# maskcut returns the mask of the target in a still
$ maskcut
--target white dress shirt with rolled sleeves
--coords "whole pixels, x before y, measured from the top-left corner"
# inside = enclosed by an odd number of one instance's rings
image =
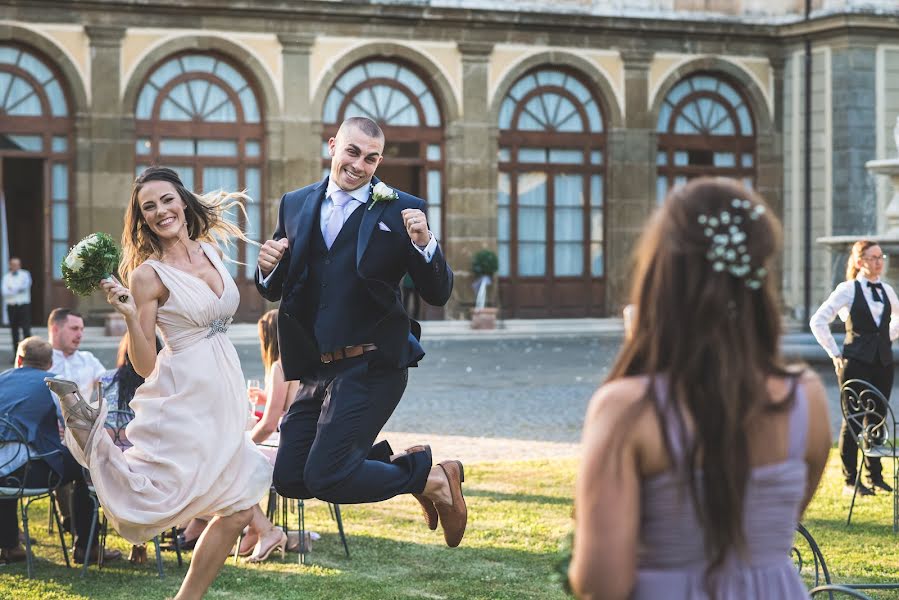
[[[4,303],[11,305],[16,305],[29,304],[31,301],[31,293],[32,279],[30,273],[24,269],[20,269],[14,273],[10,271],[3,275],[2,282],[2,292]]]
[[[67,357],[61,350],[53,349],[53,362],[50,372],[54,373],[57,377],[75,382],[78,386],[80,392],[86,401],[90,401],[97,383],[106,370],[100,361],[91,353],[87,351],[77,351]]]
[[[854,280],[841,282],[814,314],[810,321],[811,330],[819,344],[825,349],[832,359],[843,354],[830,331],[829,325],[837,315],[845,322],[848,318],[850,310],[855,298],[855,281],[860,283],[863,295],[874,319],[875,324],[879,326],[882,320],[885,304],[874,300],[872,291],[867,284],[869,280],[860,273]],[[890,341],[896,340],[899,335],[899,299],[891,286],[879,278],[870,283],[882,283],[885,295],[889,300],[891,308],[889,327]]]

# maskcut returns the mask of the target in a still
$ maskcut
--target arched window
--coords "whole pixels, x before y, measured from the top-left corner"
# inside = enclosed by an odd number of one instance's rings
[[[605,131],[603,115],[596,95],[579,76],[559,68],[546,66],[532,70],[514,83],[504,97],[499,110],[498,248],[503,306],[512,316],[525,317],[598,315],[603,313],[604,240],[603,195]]]
[[[756,144],[754,120],[744,95],[734,83],[715,73],[697,73],[676,84],[667,94],[660,109],[657,126],[659,145],[657,160],[657,200],[661,202],[671,187],[685,182],[690,178],[703,175],[729,177],[741,180],[748,188],[754,185],[756,170]]]
[[[73,156],[73,121],[67,86],[54,65],[36,51],[3,42],[0,46],[0,180],[5,201],[10,253],[23,258],[23,266],[35,274],[31,301],[36,315],[43,319],[43,301],[70,304],[62,286],[60,265],[68,250],[74,230],[71,217],[74,213]],[[46,283],[41,273],[52,273],[52,281]],[[49,223],[45,212],[47,208],[50,212]]]
[[[221,189],[230,191],[246,189],[251,201],[246,207],[247,221],[237,214],[230,216],[246,230],[248,237],[258,241],[265,235],[263,188],[264,130],[257,93],[250,79],[236,66],[223,57],[213,54],[188,53],[168,58],[151,72],[141,88],[135,109],[136,127],[136,170],[138,174],[151,164],[166,166],[176,169],[187,187],[197,192],[206,192]],[[242,287],[252,285],[255,276],[257,247],[240,242],[231,258],[246,264],[227,263],[231,273]]]
[[[442,112],[432,91],[414,67],[398,61],[376,58],[370,58],[351,66],[334,83],[325,100],[322,117],[323,125],[322,164],[324,175],[330,171],[330,158],[326,141],[334,135],[341,122],[349,117],[364,116],[376,121],[384,129],[386,140],[385,159],[375,175],[387,184],[427,200],[428,225],[445,248],[443,186],[444,150],[443,141],[444,137]]]

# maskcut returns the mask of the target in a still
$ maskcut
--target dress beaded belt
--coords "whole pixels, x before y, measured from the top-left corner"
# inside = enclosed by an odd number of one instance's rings
[[[215,319],[210,323],[209,327],[209,331],[205,337],[207,339],[217,334],[222,333],[226,333],[232,320],[230,317],[226,319],[224,318]]]
[[[341,348],[334,351],[322,353],[320,357],[322,363],[327,364],[347,358],[351,358],[360,356],[365,353],[377,349],[377,345],[369,343],[370,344],[363,344]]]

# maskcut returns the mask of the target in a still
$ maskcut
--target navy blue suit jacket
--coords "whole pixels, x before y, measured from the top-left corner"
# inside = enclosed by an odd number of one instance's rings
[[[377,307],[380,317],[374,325],[374,343],[387,363],[399,367],[411,366],[422,353],[418,340],[420,336],[420,325],[408,317],[401,300],[399,285],[405,274],[409,273],[421,297],[430,304],[437,306],[445,305],[452,291],[453,274],[439,247],[429,263],[415,250],[405,228],[401,212],[409,207],[425,211],[425,202],[421,199],[398,190],[398,200],[372,204],[371,193],[366,204],[356,210],[364,210],[356,246],[356,275],[363,280],[371,302]],[[320,367],[320,353],[312,333],[302,326],[298,314],[307,274],[310,235],[320,227],[320,207],[327,190],[328,177],[317,183],[285,194],[280,201],[278,224],[273,239],[288,238],[289,248],[272,274],[266,287],[257,281],[257,290],[269,301],[281,301],[279,312],[279,343],[283,369],[288,380],[299,379]],[[381,221],[391,231],[385,231],[378,226]],[[373,177],[371,189],[380,181]]]
[[[46,371],[29,367],[8,370],[0,374],[0,415],[10,420],[25,434],[28,443],[37,453],[42,454],[55,450],[67,452],[60,440],[56,408],[49,389],[44,382],[44,378],[53,374]],[[54,454],[43,459],[56,473],[62,476],[63,470],[63,460],[61,454]]]

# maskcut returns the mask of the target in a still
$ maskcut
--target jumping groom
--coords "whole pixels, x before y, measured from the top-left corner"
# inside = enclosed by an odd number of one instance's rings
[[[348,118],[328,144],[332,160],[329,178],[286,194],[281,198],[277,230],[259,251],[257,289],[269,301],[279,301],[279,342],[285,378],[304,382],[282,422],[273,482],[280,495],[295,498],[316,498],[335,503],[364,503],[381,501],[406,492],[415,495],[431,530],[442,524],[446,543],[453,548],[461,542],[467,522],[467,511],[461,488],[465,473],[459,460],[432,465],[430,446],[416,446],[394,455],[387,442],[372,444],[401,399],[408,380],[407,369],[423,358],[419,324],[406,315],[398,285],[408,271],[422,299],[435,306],[445,305],[452,291],[453,275],[434,236],[429,231],[423,200],[380,184],[373,176],[382,159],[385,139],[380,127],[369,118]]]

